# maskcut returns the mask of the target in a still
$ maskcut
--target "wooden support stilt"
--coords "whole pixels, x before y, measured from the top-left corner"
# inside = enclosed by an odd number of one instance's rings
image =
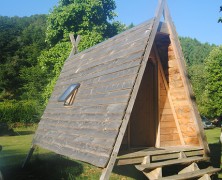
[[[179,159],[186,158],[186,155],[182,150],[179,154]]]
[[[151,157],[149,156],[145,156],[143,160],[142,164],[150,164],[151,162]]]
[[[35,145],[32,145],[30,149],[28,154],[27,155],[25,160],[22,166],[22,168],[26,168],[25,167],[30,160],[33,153],[36,147]]]
[[[143,172],[146,176],[147,177],[149,178],[147,179],[154,180],[158,179],[162,177],[162,167],[158,167],[160,168],[157,168],[153,170],[147,172],[147,170],[144,170]]]
[[[198,179],[199,180],[211,180],[211,178],[209,174],[205,174],[205,175]]]
[[[200,170],[197,164],[196,163],[192,163],[192,164],[185,168],[181,170],[178,174],[182,174],[195,171]]]

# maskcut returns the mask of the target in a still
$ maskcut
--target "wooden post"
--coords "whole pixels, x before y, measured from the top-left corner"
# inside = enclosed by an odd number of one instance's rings
[[[70,34],[69,36],[73,47],[72,48],[71,52],[69,56],[70,57],[71,57],[76,54],[78,53],[78,45],[81,39],[79,34],[76,39],[76,41],[73,34]]]
[[[33,153],[36,147],[35,145],[32,145],[27,156],[26,157],[26,158],[22,166],[22,168],[26,168],[25,167],[30,160]]]
[[[198,179],[199,180],[211,180],[211,179],[210,175],[206,174],[205,175]]]
[[[196,163],[192,163],[192,164],[187,167],[186,167],[179,172],[178,174],[182,174],[192,172],[199,170],[200,170],[197,164]]]
[[[161,178],[162,178],[162,167],[158,167],[160,168],[157,168],[153,170],[150,171],[149,169],[148,173],[145,169],[143,172],[146,177],[149,177],[147,178],[151,180],[155,180]]]

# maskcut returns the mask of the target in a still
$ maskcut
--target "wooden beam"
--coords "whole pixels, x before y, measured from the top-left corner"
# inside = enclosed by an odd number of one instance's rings
[[[158,29],[158,33],[163,34],[169,34],[168,27],[167,29],[167,24],[163,22],[160,22]]]
[[[101,174],[100,180],[108,180],[111,173],[116,160],[117,155],[123,139],[125,133],[130,117],[130,115],[132,111],[140,85],[146,66],[147,62],[149,58],[149,54],[150,54],[157,31],[162,13],[163,13],[163,9],[165,1],[166,0],[159,0],[159,4],[156,11],[156,15],[154,19],[153,25],[149,39],[147,45],[142,63],[135,83],[134,88],[131,95],[128,106],[119,131],[113,151],[110,157],[110,159],[105,169],[103,169],[102,176]]]
[[[26,158],[22,166],[22,168],[25,168],[27,164],[27,162],[28,164],[34,151],[36,147],[35,145],[32,145]]]
[[[70,34],[69,36],[73,47],[72,48],[71,52],[69,56],[70,57],[71,57],[77,53],[78,53],[78,45],[81,39],[79,34],[76,39],[76,41],[73,34]]]
[[[190,103],[192,106],[192,116],[195,122],[197,134],[200,143],[204,148],[206,156],[207,154],[208,156],[210,151],[209,149],[202,125],[201,119],[197,109],[197,106],[194,100],[192,100],[193,92],[187,75],[185,63],[182,51],[177,33],[173,24],[167,4],[168,3],[165,3],[164,10],[164,15],[170,35],[170,39],[173,47],[176,58],[177,63],[178,62],[180,74],[182,75],[182,80],[185,88],[186,94]]]
[[[162,161],[160,162],[149,163],[140,165],[136,165],[135,167],[140,171],[142,171],[146,169],[154,169],[160,167],[169,166],[179,164],[190,164],[194,162],[199,162],[207,160],[209,160],[209,158],[199,157],[191,157],[191,158],[175,159]],[[188,169],[192,169],[193,171],[195,165],[193,165],[188,168]],[[184,169],[181,173],[181,175],[184,171],[185,173],[185,170]],[[186,171],[187,172],[187,169]]]

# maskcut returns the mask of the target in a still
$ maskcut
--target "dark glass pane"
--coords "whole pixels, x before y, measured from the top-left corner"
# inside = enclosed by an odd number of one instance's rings
[[[79,88],[80,84],[78,83],[74,84],[73,84],[69,86],[63,94],[59,97],[58,101],[61,102],[65,102],[71,95],[75,90]]]

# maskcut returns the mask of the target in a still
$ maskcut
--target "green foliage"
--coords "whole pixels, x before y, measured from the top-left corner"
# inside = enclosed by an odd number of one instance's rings
[[[38,59],[41,70],[47,75],[46,80],[46,86],[43,88],[42,95],[44,105],[46,105],[51,94],[53,90],[55,84],[59,76],[64,63],[68,56],[71,50],[71,44],[67,42],[63,42],[57,44],[53,47],[47,51],[43,51],[39,58]]]
[[[81,51],[82,51],[97,44],[102,41],[103,41],[103,38],[101,34],[96,32],[86,32],[88,33],[84,32],[86,33],[82,36],[81,35],[81,40],[78,46],[78,50]]]
[[[0,101],[11,99],[20,99],[20,89],[25,83],[20,77],[20,75],[23,70],[36,65],[37,63],[37,58],[42,50],[46,47],[45,39],[46,19],[46,15],[35,15],[35,16],[19,18],[20,17],[12,17],[12,18],[0,16],[0,62],[1,60],[0,69]]]
[[[20,99],[35,99],[39,101],[40,102],[42,102],[41,94],[45,84],[46,84],[47,78],[47,73],[44,72],[39,65],[38,65],[31,67],[27,68],[23,68],[20,73],[20,78],[22,81],[24,85],[19,89],[21,96],[20,94]]]
[[[100,42],[121,32],[127,28],[125,25],[117,21],[112,21],[115,16],[114,10],[116,7],[114,0],[60,0],[58,6],[54,8],[52,12],[46,17],[46,15],[37,15],[23,18],[15,17],[10,18],[0,16],[0,58],[1,62],[0,67],[0,96],[2,121],[14,122],[16,121],[29,122],[35,113],[39,117],[48,101],[61,70],[61,69],[71,50],[71,44],[69,38],[69,33],[74,33],[74,35],[81,35],[81,40],[78,47],[79,51],[86,49]],[[32,103],[29,110],[25,107],[27,103]],[[46,41],[50,44],[50,48],[47,46]],[[38,111],[34,107],[39,108]],[[34,117],[33,121],[37,120]],[[19,106],[21,107],[19,112]]]
[[[193,88],[193,90],[195,93],[198,104],[201,101],[203,92],[206,84],[206,82],[204,74],[204,64],[202,63],[200,64],[196,64],[189,67],[189,72],[190,78],[192,82]]]
[[[28,123],[35,123],[39,119],[40,113],[40,109],[41,109],[38,104],[38,102],[32,100],[20,101],[10,100],[12,101],[5,101],[0,103],[0,122],[13,123],[17,122]]]
[[[23,99],[31,99],[38,100],[39,103],[45,106],[47,102],[47,101],[51,94],[58,77],[61,71],[61,69],[71,50],[71,43],[66,42],[62,42],[57,44],[53,47],[48,50],[46,50],[42,51],[40,55],[37,59],[38,60],[38,64],[36,66],[24,69],[21,72],[20,77],[25,83],[25,85],[19,90],[22,92],[21,97]]]
[[[118,33],[118,28],[120,27],[120,23],[109,23],[115,16],[114,10],[116,7],[115,2],[112,0],[60,0],[58,6],[54,7],[53,11],[49,15],[47,21],[46,39],[49,44],[54,45],[62,40],[68,41],[69,33],[74,33],[75,36],[79,35],[86,36],[85,39],[91,35],[95,38],[98,33],[99,37],[100,38],[96,38],[94,42],[90,42],[89,44],[94,44],[99,42],[97,41],[102,39],[111,37]],[[90,46],[84,45],[88,48]],[[90,41],[92,41],[92,36]]]
[[[186,62],[187,67],[190,80],[191,80],[192,86],[196,99],[196,100],[200,113],[208,117],[212,116],[208,113],[206,113],[206,106],[210,104],[205,102],[209,101],[208,100],[208,99],[205,92],[206,80],[205,74],[204,72],[205,66],[204,62],[207,57],[212,50],[212,49],[216,47],[215,45],[211,45],[207,43],[202,43],[195,39],[180,37],[180,40],[182,48]]]
[[[215,48],[214,48],[207,58],[205,62],[205,74],[206,80],[205,97],[205,108],[206,112],[205,113],[213,117],[220,116],[222,115],[222,68],[222,46],[219,47]]]
[[[207,43],[202,43],[197,40],[198,39],[194,39],[187,37],[180,37],[180,40],[182,48],[184,55],[188,68],[193,65],[200,64],[201,64],[205,61],[204,60],[215,46],[216,45],[211,45]]]

